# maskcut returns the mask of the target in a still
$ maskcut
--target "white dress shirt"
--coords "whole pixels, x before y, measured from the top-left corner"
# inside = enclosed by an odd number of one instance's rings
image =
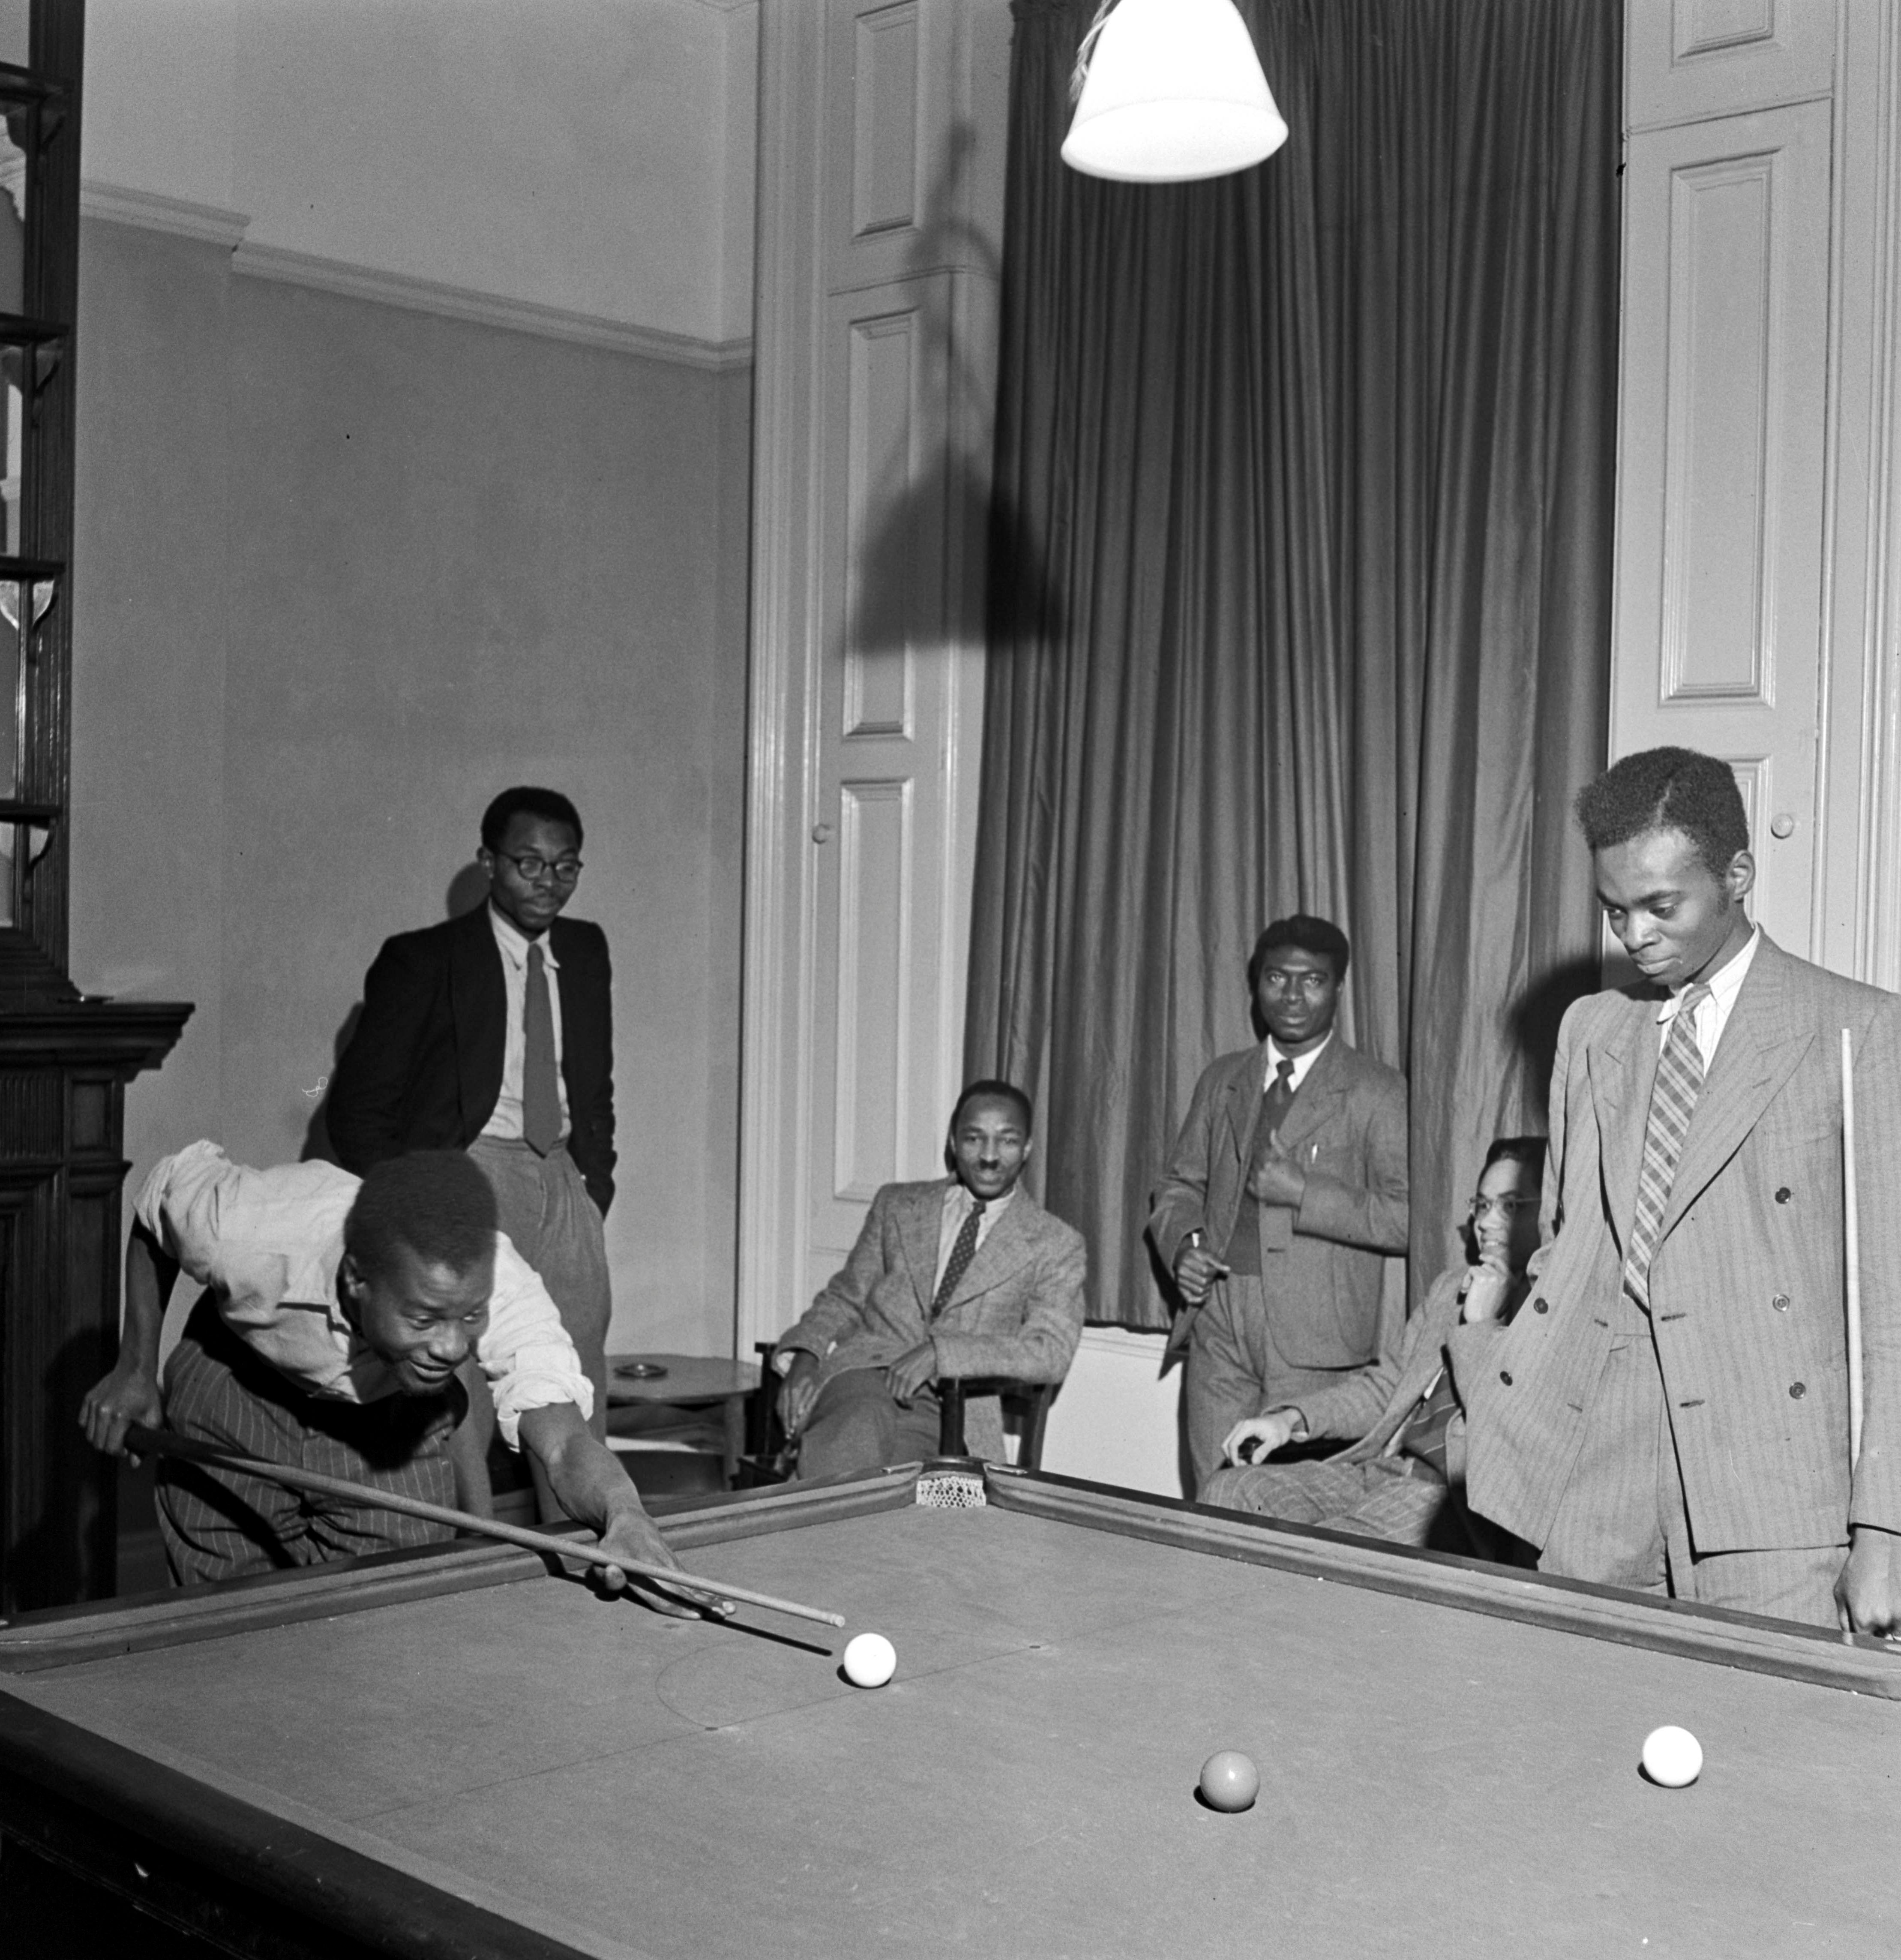
[[[1693,1030],[1705,1074],[1712,1064],[1720,1040],[1761,940],[1761,928],[1756,926],[1742,948],[1707,982],[1711,991],[1699,1002],[1694,1011]],[[1660,1052],[1688,990],[1687,985],[1671,993],[1658,1009]]]
[[[977,1201],[961,1182],[953,1179],[943,1198],[938,1250],[933,1292],[940,1285],[960,1230]],[[985,1211],[978,1225],[977,1246],[979,1250],[1014,1195],[1014,1188],[999,1198],[985,1201]]]
[[[501,957],[507,999],[507,1016],[502,1080],[494,1109],[481,1134],[485,1137],[515,1141],[523,1138],[522,1087],[525,1053],[525,1012],[529,939],[491,902],[488,906],[489,919]],[[540,938],[552,1019],[556,1072],[564,1141],[571,1127],[565,1082],[561,1075],[562,1024],[558,966],[548,934]]]
[[[1292,1060],[1292,1069],[1289,1087],[1292,1092],[1296,1093],[1311,1069],[1334,1037],[1332,1030],[1318,1046],[1298,1056],[1287,1057],[1270,1035],[1264,1042],[1266,1058],[1263,1075],[1263,1094],[1273,1086],[1280,1064],[1283,1059]]]
[[[393,1373],[351,1326],[339,1302],[335,1278],[343,1251],[343,1227],[361,1180],[329,1164],[315,1161],[259,1171],[232,1163],[217,1144],[201,1141],[159,1162],[135,1201],[135,1214],[189,1276],[208,1290],[224,1322],[260,1357],[309,1393],[362,1404],[399,1392]],[[503,1234],[498,1233],[488,1326],[475,1347],[476,1360],[489,1380],[504,1442],[517,1448],[520,1416],[533,1408],[574,1402],[584,1419],[593,1413],[593,1390],[546,1288]]]

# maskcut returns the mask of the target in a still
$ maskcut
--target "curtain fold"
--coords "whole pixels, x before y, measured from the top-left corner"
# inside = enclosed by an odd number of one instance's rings
[[[1556,1016],[1594,972],[1597,931],[1586,858],[1567,830],[1569,796],[1602,763],[1607,726],[1616,393],[1621,8],[1597,0],[1241,0],[1291,138],[1264,167],[1203,185],[1136,188],[1081,178],[1060,164],[1070,72],[1094,0],[1016,0],[983,778],[967,1022],[968,1072],[1009,1076],[1037,1097],[1042,1198],[1089,1240],[1092,1319],[1156,1328],[1170,1311],[1143,1236],[1149,1195],[1201,1068],[1254,1038],[1244,967],[1260,926],[1295,909],[1334,918],[1354,944],[1343,1032],[1411,1080],[1414,1295],[1448,1258],[1485,1142],[1496,1131],[1540,1128]]]

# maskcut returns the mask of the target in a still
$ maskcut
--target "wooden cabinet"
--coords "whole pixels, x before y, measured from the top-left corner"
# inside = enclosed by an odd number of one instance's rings
[[[7,139],[0,173],[13,173],[22,226],[0,237],[0,390],[8,464],[0,546],[0,1613],[100,1596],[114,1590],[116,1465],[91,1452],[76,1427],[80,1397],[112,1360],[117,1341],[124,1083],[167,1055],[192,1010],[187,1004],[106,1001],[81,997],[66,977],[74,425],[83,0],[32,0],[29,65],[0,64],[0,109]]]

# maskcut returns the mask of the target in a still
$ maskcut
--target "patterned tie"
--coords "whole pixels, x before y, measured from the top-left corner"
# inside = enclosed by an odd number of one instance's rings
[[[980,1224],[986,1208],[984,1201],[977,1199],[961,1225],[932,1303],[930,1317],[933,1320],[946,1308],[971,1262],[976,1252]]]
[[[1257,1160],[1264,1159],[1270,1153],[1275,1138],[1295,1096],[1292,1081],[1295,1064],[1293,1058],[1283,1057],[1277,1064],[1275,1077],[1264,1091],[1261,1111],[1255,1134],[1255,1154]]]
[[[560,1141],[562,1131],[552,1013],[542,950],[539,943],[531,943],[528,952],[524,1010],[525,1041],[522,1087],[522,1122],[523,1138],[538,1153],[545,1156]]]
[[[1623,1272],[1624,1284],[1633,1299],[1647,1310],[1649,1305],[1648,1278],[1684,1141],[1704,1080],[1704,1064],[1695,1036],[1694,1021],[1698,1004],[1712,992],[1705,983],[1696,983],[1683,995],[1660,1058],[1648,1109],[1639,1189]]]

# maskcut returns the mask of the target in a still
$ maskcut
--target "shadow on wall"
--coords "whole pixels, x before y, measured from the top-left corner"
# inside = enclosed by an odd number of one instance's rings
[[[472,861],[456,871],[444,891],[444,918],[455,918],[474,910],[485,900],[488,888],[488,874],[479,863]],[[300,1153],[300,1161],[338,1162],[327,1127],[327,1093],[312,1112]],[[355,1032],[364,1007],[361,1000],[352,1003],[333,1039],[332,1075],[326,1079],[326,1090]]]
[[[958,212],[977,132],[968,122],[955,126],[924,204],[925,218],[907,258],[907,275],[918,278],[923,297],[916,316],[919,367],[938,380],[947,414],[936,453],[914,464],[908,443],[895,441],[870,460],[870,479],[851,486],[863,532],[854,542],[859,571],[844,628],[846,649],[863,657],[900,654],[923,642],[1005,648],[1019,638],[1054,639],[1063,632],[1064,615],[1041,550],[1003,492],[993,492],[990,423],[977,412],[993,400],[993,348],[979,361],[968,342],[974,307],[958,308],[958,288],[941,273],[949,264],[972,267],[994,285],[1001,274],[1000,258],[990,240]],[[987,591],[972,572],[951,584],[946,548],[973,567],[980,552],[987,554]]]

